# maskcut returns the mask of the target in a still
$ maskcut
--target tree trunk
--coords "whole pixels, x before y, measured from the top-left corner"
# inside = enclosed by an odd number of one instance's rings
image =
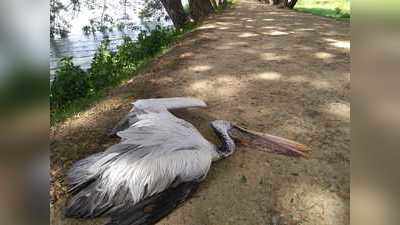
[[[217,0],[210,0],[211,3],[214,9],[217,9],[218,5],[216,1]]]
[[[172,21],[176,29],[182,28],[188,21],[188,17],[184,11],[183,4],[182,6],[181,0],[161,0],[162,3]]]
[[[189,2],[190,14],[193,19],[193,20],[198,21],[210,14],[212,11],[213,13],[213,8],[211,3],[210,0],[189,0]]]
[[[297,0],[286,0],[285,6],[288,8],[293,9],[297,2]]]
[[[286,1],[288,0],[269,0],[269,5],[280,6],[284,6]]]
[[[281,8],[288,8],[293,9],[295,5],[297,2],[297,0],[265,0],[268,1],[269,5],[273,5],[277,6]]]
[[[228,3],[227,0],[219,0],[218,2],[218,6],[220,6],[224,8],[226,7]]]

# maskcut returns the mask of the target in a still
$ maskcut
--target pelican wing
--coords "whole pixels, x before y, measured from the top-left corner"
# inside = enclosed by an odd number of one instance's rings
[[[144,108],[137,111],[137,121],[125,130],[117,133],[121,138],[121,142],[108,148],[105,152],[96,154],[77,162],[69,172],[67,176],[71,191],[75,194],[71,200],[66,212],[66,216],[81,217],[94,217],[102,215],[111,215],[125,208],[133,207],[142,201],[183,183],[202,180],[206,175],[211,165],[212,151],[213,146],[201,136],[197,129],[189,123],[174,116],[163,106]]]
[[[114,136],[120,131],[124,130],[139,120],[137,117],[138,114],[160,112],[169,110],[174,109],[184,108],[199,107],[206,107],[206,103],[199,99],[188,97],[177,97],[173,98],[164,98],[144,99],[138,100],[132,103],[134,108],[123,118],[119,121],[115,127],[108,132],[108,136]]]
[[[164,98],[146,99],[138,100],[133,103],[136,109],[137,108],[157,108],[160,106],[162,106],[168,109],[189,108],[192,107],[206,107],[206,106],[205,102],[199,99],[188,97],[176,97],[172,98]]]

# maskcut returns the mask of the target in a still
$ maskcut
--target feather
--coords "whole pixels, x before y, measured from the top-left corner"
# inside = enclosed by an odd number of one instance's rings
[[[186,108],[195,107],[205,107],[207,106],[205,102],[199,99],[187,97],[176,97],[172,98],[162,98],[148,99],[138,100],[133,103],[134,107],[137,108],[141,109],[154,108],[158,108],[161,106],[169,110],[170,109]]]
[[[171,187],[160,193],[156,195],[147,198],[138,204],[132,207],[122,208],[118,210],[111,214],[111,221],[106,225],[148,225],[153,224],[170,213],[173,210],[178,207],[196,191],[199,183],[195,181],[180,184],[175,187]]]
[[[136,113],[137,121],[126,129],[117,133],[121,139],[120,143],[113,145],[105,151],[88,157],[75,163],[68,173],[67,178],[71,193],[75,194],[69,202],[65,214],[70,217],[89,218],[114,214],[122,208],[133,207],[149,197],[157,195],[174,186],[184,183],[202,180],[206,175],[211,165],[215,146],[205,140],[195,127],[189,123],[176,117],[162,108],[142,108],[140,113]]]
[[[116,136],[118,132],[124,130],[139,120],[138,115],[142,114],[155,113],[164,113],[168,111],[166,110],[173,109],[185,108],[196,107],[205,107],[207,106],[205,102],[199,99],[192,98],[188,97],[177,97],[173,98],[166,98],[144,99],[138,100],[132,103],[134,107],[125,117],[118,122],[116,126],[115,126],[108,132],[108,136],[112,137]]]

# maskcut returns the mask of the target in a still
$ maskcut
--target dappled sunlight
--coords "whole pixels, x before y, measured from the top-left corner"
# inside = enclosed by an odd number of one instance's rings
[[[282,15],[282,13],[276,12],[267,12],[267,14],[274,15]]]
[[[59,138],[59,152],[70,152],[71,158],[75,160],[74,151],[88,154],[106,149],[107,145],[119,140],[106,137],[107,130],[113,127],[132,107],[130,103],[138,99],[189,96],[203,100],[208,104],[206,108],[173,111],[175,115],[191,123],[209,140],[218,141],[207,122],[217,119],[227,120],[252,130],[281,136],[304,144],[311,148],[310,158],[306,160],[259,152],[242,148],[230,158],[213,166],[195,197],[161,223],[178,225],[191,224],[262,224],[281,225],[285,224],[322,225],[347,224],[348,215],[349,151],[348,147],[350,140],[347,132],[350,119],[350,80],[349,55],[346,51],[350,48],[348,25],[344,23],[272,7],[254,0],[240,0],[237,5],[223,12],[218,12],[207,18],[190,32],[184,34],[163,54],[150,61],[139,74],[126,83],[123,88],[113,87],[107,95],[107,100],[96,102],[94,107],[67,121],[64,130],[72,131]],[[210,207],[215,206],[215,212],[210,214]],[[284,219],[275,221],[274,214]],[[331,29],[321,24],[332,24]],[[87,145],[91,148],[80,148]]]
[[[238,78],[230,76],[221,76],[217,78],[216,81],[223,84],[230,84],[237,83],[239,82]]]
[[[318,52],[314,54],[316,58],[321,59],[329,59],[334,57],[336,56],[330,53],[324,52]]]
[[[213,95],[223,97],[228,97],[236,95],[242,85],[239,79],[235,77],[229,76],[221,76],[219,77],[218,77],[214,80],[207,80],[209,79],[195,81],[186,89],[190,92],[188,93],[193,93],[193,92],[201,96],[204,95],[206,96],[211,90],[213,93]]]
[[[250,54],[256,54],[260,51],[258,49],[248,48],[244,49],[242,49],[241,52],[244,52]]]
[[[264,21],[275,21],[275,19],[267,18],[269,19],[261,19]]]
[[[277,29],[277,27],[275,26],[265,26],[260,28],[264,29]]]
[[[315,29],[311,28],[301,28],[297,29],[294,30],[298,31],[315,31]]]
[[[303,178],[307,181],[298,180],[297,182],[292,182],[285,185],[281,185],[280,190],[278,190],[277,205],[285,208],[286,210],[279,212],[292,219],[295,224],[300,223],[303,221],[308,221],[308,224],[320,224],[321,220],[325,222],[324,224],[329,225],[346,224],[349,218],[337,215],[348,215],[346,213],[349,209],[349,204],[346,203],[343,198],[336,193],[328,190],[320,184],[316,182],[318,179],[307,178]],[[290,208],[284,207],[290,205]]]
[[[310,80],[304,76],[291,76],[287,78],[286,81],[291,82],[298,83],[302,83],[307,82]]]
[[[212,86],[210,81],[209,83],[207,80],[199,80],[201,81],[196,81],[192,84],[191,84],[190,88],[195,91],[205,91],[210,90],[211,86]]]
[[[215,91],[217,95],[224,97],[234,96],[240,89],[241,88],[237,88],[240,86],[240,81],[238,78],[229,76],[222,76],[218,78],[217,77],[216,84],[213,89]]]
[[[306,134],[310,134],[311,130],[316,128],[312,124],[308,125],[305,125],[303,118],[298,117],[294,117],[285,121],[281,127],[286,130],[289,136],[301,136]]]
[[[239,25],[240,24],[229,22],[217,22],[214,24],[225,26],[235,25]]]
[[[328,36],[338,36],[343,35],[336,31],[329,31],[327,32],[321,32],[321,34]]]
[[[273,36],[278,36],[287,35],[290,33],[281,31],[275,30],[274,31],[266,32],[262,32],[263,34]]]
[[[224,42],[223,44],[215,47],[215,49],[220,50],[226,50],[233,49],[237,47],[241,47],[250,45],[247,43],[249,42]]]
[[[226,43],[227,45],[234,46],[249,46],[249,43],[247,42],[242,41],[238,41],[236,42],[230,42]]]
[[[207,24],[202,26],[201,26],[198,28],[196,29],[200,30],[209,29],[216,28],[218,27],[214,24]]]
[[[208,65],[195,65],[197,66],[193,66],[189,67],[189,70],[196,72],[204,72],[212,69],[212,67]]]
[[[216,29],[221,30],[226,30],[231,28],[229,27],[219,27]]]
[[[317,89],[325,89],[332,88],[332,86],[328,81],[322,80],[321,80],[314,79],[310,81],[310,85]]]
[[[299,44],[295,45],[292,47],[299,49],[299,50],[308,51],[313,51],[316,49],[313,47],[302,45],[297,45]]]
[[[247,16],[247,18],[245,17],[240,19],[241,21],[254,20],[252,18],[248,18]]]
[[[172,77],[166,76],[167,77],[163,77],[159,79],[157,79],[157,82],[161,84],[166,85],[166,84],[174,82],[174,79]]]
[[[187,53],[183,53],[179,55],[179,58],[182,59],[188,58],[194,56],[194,53],[190,52],[185,52]]]
[[[328,38],[324,38],[324,41],[328,42],[329,44],[330,45],[335,47],[338,48],[350,49],[350,41],[336,40],[337,39]]]
[[[215,47],[216,50],[227,50],[232,49],[235,47],[228,45],[223,44],[225,45],[220,45]]]
[[[238,19],[235,17],[229,16],[225,16],[223,17],[219,17],[219,19],[228,20],[234,20]]]
[[[237,27],[238,26],[242,26],[242,24],[233,22],[223,22],[219,21],[221,22],[216,22],[215,24],[220,26],[227,27],[231,28],[231,26]]]
[[[99,122],[95,115],[106,113],[113,110],[121,104],[121,98],[117,97],[113,97],[113,98],[106,99],[99,102],[93,107],[79,113],[67,120],[63,123],[66,127],[68,129],[64,130],[68,132],[64,133],[64,135],[67,135],[71,130],[71,132],[82,129],[87,128],[94,126]]]
[[[332,88],[332,86],[328,81],[322,80],[318,80],[314,79],[310,81],[310,85],[317,89],[325,89]]]
[[[324,112],[335,116],[346,121],[350,121],[350,103],[339,102],[335,102],[333,103],[329,103],[327,106],[326,104],[322,110]]]
[[[263,73],[257,74],[255,77],[259,79],[266,80],[278,80],[283,76],[279,73],[275,72],[265,72]]]
[[[261,59],[268,61],[278,61],[285,60],[289,59],[289,56],[287,55],[277,55],[276,53],[266,52],[268,53],[263,53],[260,55]]]
[[[277,27],[276,29],[280,31],[284,31],[289,30],[285,27]]]
[[[285,81],[296,83],[305,83],[311,86],[316,89],[327,89],[335,87],[332,84],[326,80],[319,79],[307,77],[305,76],[291,76],[286,78],[285,77]]]
[[[245,32],[239,35],[238,36],[238,37],[243,38],[252,37],[259,36],[259,34],[249,32]]]
[[[272,42],[266,42],[259,45],[260,50],[261,49],[270,51],[272,50],[273,52],[273,50],[277,45],[276,43]]]

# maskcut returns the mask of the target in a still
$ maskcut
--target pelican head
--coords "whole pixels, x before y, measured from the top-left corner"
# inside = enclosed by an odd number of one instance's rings
[[[297,157],[307,157],[308,149],[303,145],[299,143],[283,138],[267,134],[251,131],[236,125],[228,121],[222,120],[216,120],[211,122],[211,126],[218,137],[221,141],[222,145],[216,149],[218,153],[221,157],[226,157],[234,153],[236,149],[236,145],[241,146],[246,146],[247,148],[273,153],[280,154],[288,156]]]

